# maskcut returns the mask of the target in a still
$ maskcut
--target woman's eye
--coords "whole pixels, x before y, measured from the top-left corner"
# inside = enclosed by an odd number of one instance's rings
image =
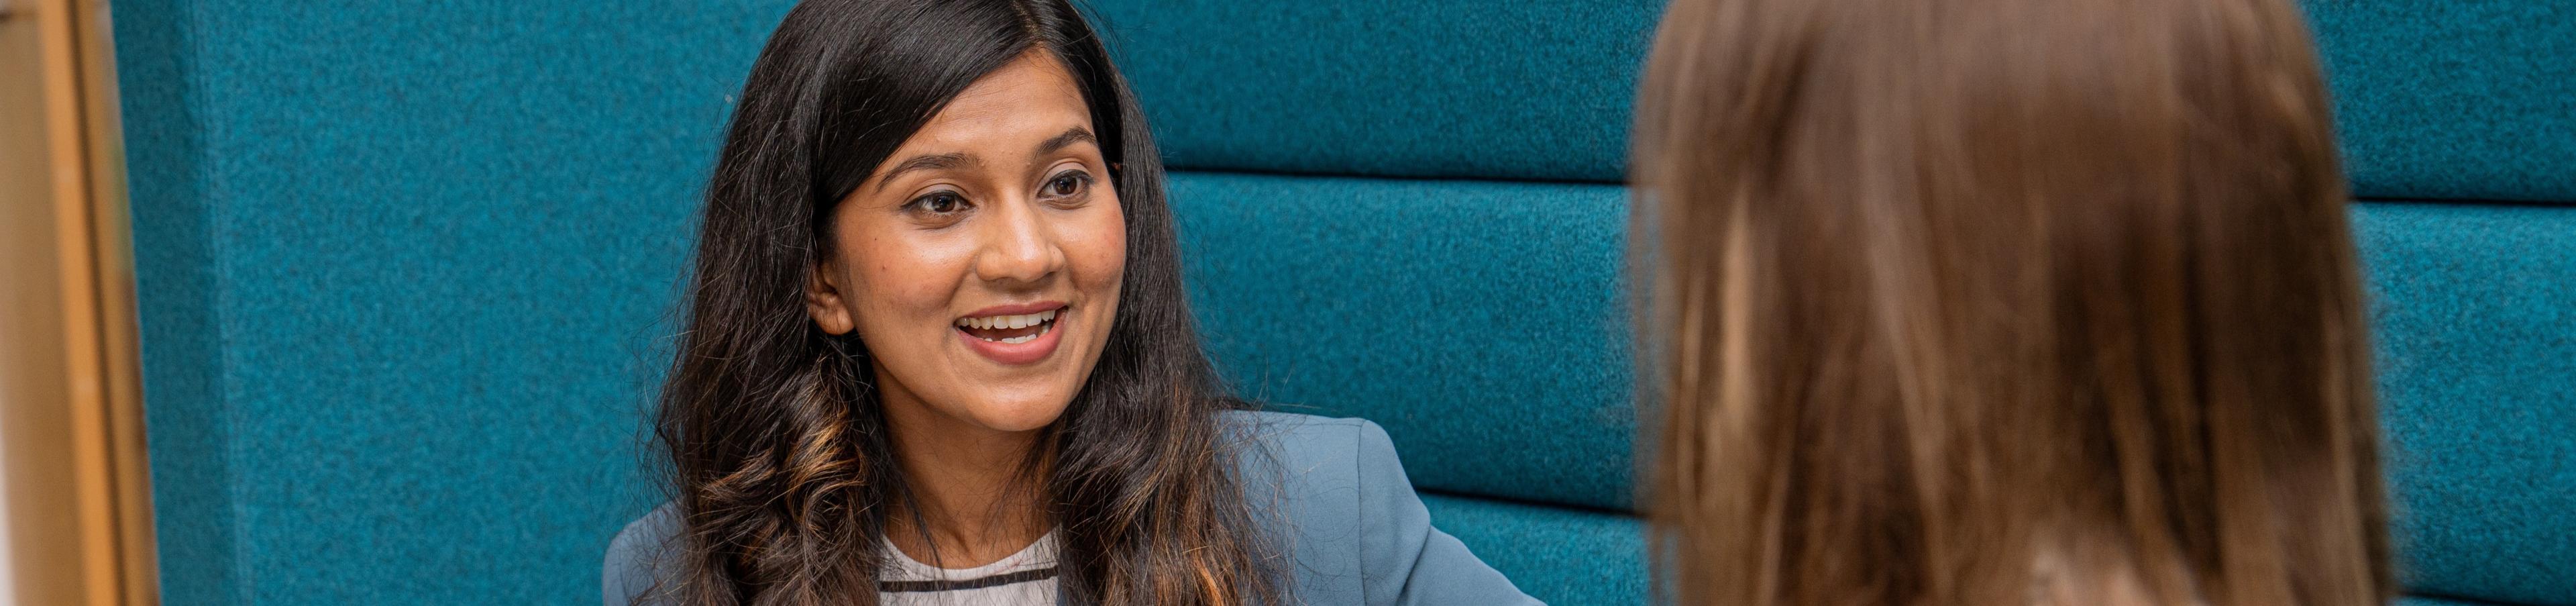
[[[1049,197],[1068,197],[1078,195],[1088,190],[1089,176],[1076,172],[1068,172],[1059,175],[1050,180],[1043,189],[1042,193]]]
[[[922,196],[911,201],[908,205],[919,211],[940,215],[951,214],[961,210],[965,205],[964,199],[953,192],[941,191]]]

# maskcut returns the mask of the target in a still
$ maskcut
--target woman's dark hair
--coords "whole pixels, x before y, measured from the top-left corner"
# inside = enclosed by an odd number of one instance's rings
[[[856,338],[827,335],[808,317],[802,296],[812,271],[830,252],[829,220],[836,206],[903,142],[972,82],[1031,52],[1058,59],[1081,88],[1120,199],[1128,234],[1122,298],[1100,361],[1060,419],[1041,432],[1038,500],[1059,528],[1059,587],[1071,603],[1205,604],[1271,600],[1278,594],[1230,457],[1222,455],[1216,413],[1239,404],[1225,394],[1198,344],[1184,298],[1160,162],[1141,113],[1099,39],[1066,0],[808,0],[790,11],[752,67],[709,184],[679,351],[662,393],[655,432],[668,453],[682,529],[673,540],[677,571],[650,595],[694,604],[875,603],[889,515],[909,499],[870,374],[869,354]]]

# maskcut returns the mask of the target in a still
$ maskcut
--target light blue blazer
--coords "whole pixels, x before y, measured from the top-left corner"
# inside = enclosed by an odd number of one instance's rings
[[[1269,412],[1226,412],[1218,418],[1238,445],[1235,456],[1255,519],[1294,561],[1289,571],[1289,602],[1316,605],[1505,605],[1538,603],[1470,552],[1459,540],[1433,527],[1424,504],[1412,488],[1388,436],[1380,426],[1364,420]],[[603,574],[604,603],[622,606],[654,587],[656,575],[666,573],[656,563],[677,526],[676,510],[667,504],[626,527],[608,547]]]

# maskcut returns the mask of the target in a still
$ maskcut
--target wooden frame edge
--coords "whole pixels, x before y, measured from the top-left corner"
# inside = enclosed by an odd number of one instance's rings
[[[131,225],[126,196],[122,141],[109,12],[104,0],[37,0],[21,15],[37,19],[49,156],[53,165],[53,209],[63,314],[65,378],[68,390],[73,500],[83,602],[94,605],[158,605],[158,575],[140,381],[138,328]]]

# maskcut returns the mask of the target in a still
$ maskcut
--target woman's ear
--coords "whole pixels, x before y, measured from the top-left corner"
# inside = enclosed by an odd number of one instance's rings
[[[810,272],[805,297],[809,315],[824,332],[835,335],[847,334],[854,329],[854,320],[837,279],[836,264],[827,259],[816,264]]]

